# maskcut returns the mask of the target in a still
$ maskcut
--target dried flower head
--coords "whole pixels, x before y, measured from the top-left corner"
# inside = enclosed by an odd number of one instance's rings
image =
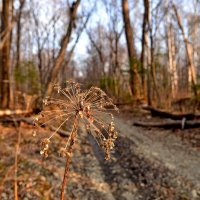
[[[56,125],[56,130],[52,133],[50,137],[44,139],[42,143],[43,148],[41,152],[44,156],[48,156],[48,150],[49,144],[51,139],[58,130],[70,126],[70,124],[73,125],[70,136],[69,137],[64,148],[62,148],[61,155],[69,154],[68,147],[73,142],[74,144],[74,138],[76,137],[77,127],[75,131],[75,129],[78,125],[80,121],[84,123],[88,132],[92,134],[100,147],[102,147],[105,153],[105,159],[110,159],[110,152],[114,146],[114,142],[117,137],[117,133],[115,129],[114,118],[111,112],[111,110],[119,111],[113,103],[111,99],[106,95],[104,91],[97,87],[92,87],[88,90],[82,91],[79,84],[72,81],[68,81],[65,88],[62,88],[58,85],[53,86],[57,92],[56,97],[51,97],[45,98],[43,102],[45,106],[44,110],[38,116],[35,121],[36,125],[44,126],[45,125]]]

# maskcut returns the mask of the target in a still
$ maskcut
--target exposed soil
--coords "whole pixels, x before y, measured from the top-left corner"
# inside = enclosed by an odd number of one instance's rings
[[[160,199],[179,200],[196,200],[200,199],[200,158],[199,143],[200,130],[196,129],[186,130],[167,130],[140,128],[131,125],[135,119],[151,121],[156,120],[144,115],[140,116],[134,113],[122,112],[122,114],[116,118],[116,126],[118,127],[119,135],[111,160],[105,162],[103,152],[97,145],[92,136],[88,135],[82,126],[79,131],[79,137],[75,145],[67,191],[67,199],[88,200],[156,200]],[[18,167],[17,179],[18,184],[19,200],[55,200],[59,199],[61,183],[64,170],[65,158],[59,157],[59,148],[64,146],[66,139],[57,135],[52,142],[49,157],[43,160],[40,153],[40,147],[39,143],[40,139],[51,133],[47,130],[41,128],[38,135],[34,138],[32,132],[34,127],[22,123],[20,130],[22,135],[21,140]],[[0,126],[0,197],[3,200],[10,200],[14,199],[14,168],[15,146],[17,139],[17,129],[9,124]]]

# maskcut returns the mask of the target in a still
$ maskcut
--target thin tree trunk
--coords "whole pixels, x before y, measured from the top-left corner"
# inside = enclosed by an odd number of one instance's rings
[[[147,94],[146,89],[147,91],[147,83],[145,79],[146,79],[146,68],[147,70],[146,54],[149,52],[147,51],[148,45],[147,47],[148,43],[146,42],[148,35],[148,21],[149,15],[148,17],[149,9],[149,0],[143,0],[144,10],[143,18],[142,31],[142,48],[140,60],[141,66],[141,79],[143,90],[144,99],[148,98],[146,94]]]
[[[197,81],[196,80],[196,73],[194,64],[192,56],[192,50],[191,45],[190,45],[186,36],[185,33],[182,23],[180,16],[177,9],[175,5],[173,3],[173,6],[172,6],[174,10],[177,20],[180,30],[181,30],[185,45],[187,56],[189,64],[189,68],[188,73],[189,71],[189,77],[190,75],[189,80],[191,77],[191,81],[193,90],[195,97],[197,96],[197,92],[196,85]]]
[[[144,51],[141,56],[141,59],[143,59],[143,63],[147,63],[147,78],[146,82],[147,88],[147,101],[148,105],[152,105],[152,77],[151,73],[152,67],[152,58],[151,50],[149,46],[149,41],[150,23],[150,4],[149,0],[144,0],[145,14],[145,23],[143,24],[143,28],[145,28],[143,34],[143,41],[141,42],[145,43],[141,45],[143,45],[143,51]],[[145,60],[145,52],[147,57]]]
[[[25,0],[20,0],[20,5],[18,13],[19,11],[17,25],[17,33],[16,46],[17,50],[16,53],[16,70],[19,70],[21,55],[20,47],[21,41],[21,20],[22,10],[25,4]],[[16,80],[16,86],[15,90],[19,90],[19,84]]]
[[[10,60],[10,56],[9,54],[9,59],[10,61],[9,66],[10,69],[9,70],[9,94],[10,92],[9,97],[9,108],[14,108],[14,91],[13,72],[12,74],[13,70],[11,66],[13,66],[12,63],[13,65],[12,61],[13,59],[11,58]],[[10,23],[9,21],[9,27],[10,25],[14,20],[14,0],[11,0],[10,3],[11,3],[10,8],[11,6],[11,10],[9,14],[11,21]],[[10,41],[9,43],[10,47],[9,48],[11,52],[12,45],[11,47],[13,38],[13,32],[11,28],[10,35]],[[10,52],[8,53],[10,54]]]
[[[78,7],[80,3],[80,0],[76,0],[78,1],[73,2],[72,7],[70,9],[70,19],[67,31],[63,38],[61,42],[61,45],[60,50],[55,60],[55,62],[53,66],[52,70],[48,79],[47,86],[46,95],[50,95],[51,94],[53,89],[51,83],[55,83],[53,82],[55,81],[61,66],[64,59],[65,54],[67,46],[68,46],[69,40],[70,40],[74,25],[76,19],[77,11]]]
[[[193,18],[192,21],[193,27],[192,25],[191,32],[191,36],[192,46],[191,44],[192,52],[192,57],[194,65],[195,66],[197,66],[199,64],[198,59],[200,54],[199,54],[200,52],[198,51],[199,41],[199,31],[198,33],[199,27],[200,19],[197,13],[196,12],[195,16],[191,17]]]
[[[19,15],[19,17],[17,23],[17,39],[16,44],[17,50],[16,55],[17,53],[16,57],[17,61],[16,59],[16,68],[18,68],[20,63],[20,56],[21,58],[20,54],[20,50],[21,34],[21,20],[22,10],[24,6],[25,2],[25,0],[20,0]]]
[[[9,75],[10,65],[10,32],[7,34],[9,34],[1,50],[1,74],[1,107],[4,108],[9,108],[10,94],[10,79]],[[2,33],[9,30],[9,17],[10,1],[6,0],[3,0],[2,15],[2,22],[1,33]]]
[[[157,85],[156,76],[156,72],[154,58],[154,42],[152,26],[152,17],[150,11],[150,1],[148,1],[149,5],[148,16],[148,25],[149,29],[150,45],[150,51],[149,55],[151,62],[150,66],[148,67],[150,67],[150,71],[153,89],[152,91],[154,92],[152,92],[153,98],[156,94],[156,98],[158,106],[162,105],[161,104],[160,97]]]
[[[120,74],[121,76],[120,72],[119,61],[119,40],[121,36],[122,32],[122,31],[119,33],[115,32],[115,43],[114,48],[115,46],[114,53],[114,72],[113,70],[114,76],[114,83],[115,91],[115,95],[119,97],[120,93],[119,83],[120,79]]]
[[[152,89],[151,85],[152,87],[151,81],[152,77],[151,76],[151,52],[148,44],[149,42],[148,43],[149,39],[148,34],[147,32],[145,35],[145,44],[147,52],[147,101],[148,105],[150,105],[151,107],[152,103],[152,97],[151,99],[152,93]]]
[[[173,35],[172,24],[169,24],[167,27],[167,39],[168,53],[168,57],[169,69],[171,80],[171,86],[172,98],[175,98],[177,91],[177,72],[176,68],[175,51],[175,47]]]
[[[133,31],[131,25],[129,14],[129,11],[128,0],[122,0],[122,6],[123,20],[124,22],[126,39],[128,52],[130,69],[130,83],[133,95],[135,98],[139,98],[140,92],[140,80],[137,67],[138,67],[136,61],[137,60],[136,55],[136,51],[134,46],[133,37]]]

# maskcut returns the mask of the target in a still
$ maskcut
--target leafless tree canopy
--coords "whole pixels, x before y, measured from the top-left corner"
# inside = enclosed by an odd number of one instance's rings
[[[15,0],[11,1],[1,0],[1,4],[0,63],[0,107],[4,108],[18,109],[28,96],[44,98],[52,93],[52,84],[59,83],[64,85],[66,80],[73,79],[86,83],[86,88],[93,84],[102,88],[119,103],[141,102],[160,107],[172,107],[173,103],[182,98],[199,99],[200,49],[200,2],[196,0],[189,1],[167,0],[162,1],[158,0],[153,1],[145,0],[134,1],[122,0],[79,1],[81,0],[68,1],[54,0],[50,2],[46,0],[42,1]]]

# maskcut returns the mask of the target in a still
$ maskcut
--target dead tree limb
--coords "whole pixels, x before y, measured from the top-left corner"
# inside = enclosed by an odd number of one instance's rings
[[[8,117],[6,118],[0,119],[0,122],[7,123],[15,123],[16,126],[16,122],[18,124],[20,124],[20,122],[23,122],[30,125],[35,126],[33,118],[28,118],[24,117],[12,118]],[[56,133],[57,133],[62,137],[69,137],[69,133],[66,131],[59,129],[58,131],[57,128],[53,126],[49,126],[45,125],[42,127],[46,127],[48,128],[52,131],[56,131]]]
[[[169,118],[175,120],[182,120],[184,118],[187,120],[193,120],[197,118],[200,118],[200,112],[199,114],[197,113],[192,113],[176,114],[172,113],[157,109],[150,106],[146,106],[142,108],[149,111],[150,111],[152,116],[155,117],[165,118]]]
[[[200,126],[200,121],[198,120],[192,121],[180,120],[175,120],[177,121],[160,122],[154,123],[156,122],[134,122],[133,124],[134,126],[147,127],[152,127],[168,129],[184,129],[195,128],[199,128]]]
[[[19,115],[30,114],[34,111],[30,110],[19,110],[21,109],[13,110],[6,109],[4,110],[0,110],[0,117],[12,116],[13,115]]]

